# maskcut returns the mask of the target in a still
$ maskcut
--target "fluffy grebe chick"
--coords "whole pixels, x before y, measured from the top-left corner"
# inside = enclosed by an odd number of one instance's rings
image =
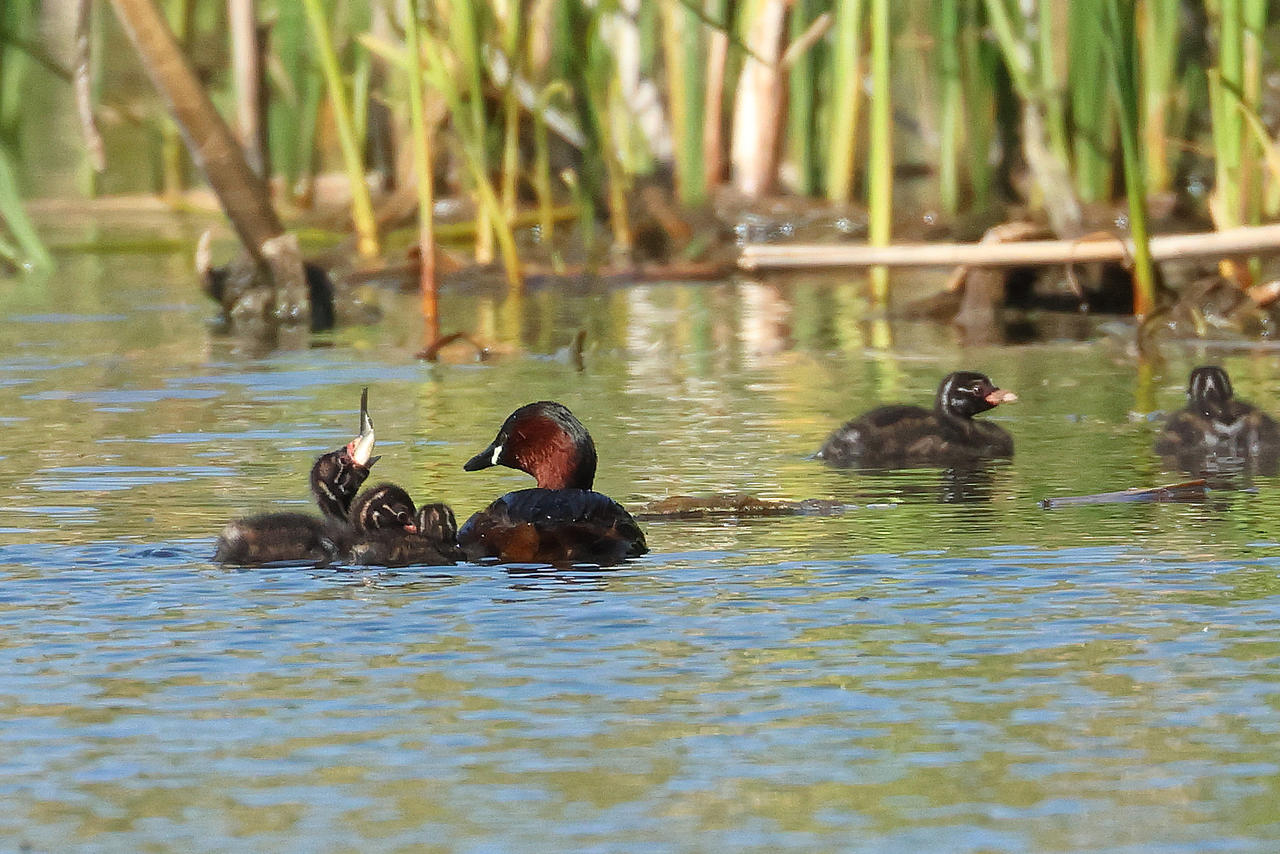
[[[905,404],[882,406],[849,421],[832,433],[816,456],[834,466],[844,467],[887,468],[918,466],[951,466],[981,459],[1013,456],[1013,440],[1010,434],[998,425],[973,419],[975,415],[1018,398],[1012,392],[997,388],[985,374],[961,371],[948,374],[939,385],[932,410]]]
[[[342,447],[318,457],[310,471],[310,488],[323,517],[295,512],[273,512],[232,520],[222,531],[217,542],[214,559],[222,563],[248,565],[281,562],[328,563],[344,555],[350,537],[349,510],[358,490],[379,458],[372,455],[375,443],[373,426],[367,410],[367,388],[361,396],[360,434]]]
[[[1280,429],[1272,418],[1251,404],[1234,397],[1232,384],[1225,370],[1218,366],[1201,366],[1191,370],[1187,390],[1188,406],[1170,415],[1155,443],[1155,453],[1174,461],[1178,468],[1195,473],[1218,469],[1224,464],[1237,466],[1254,465],[1265,473],[1274,470],[1280,450]]]
[[[354,531],[349,552],[352,564],[394,567],[414,565],[449,566],[466,557],[457,544],[457,526],[453,512],[447,504],[429,504],[417,509],[407,491],[395,484],[385,483],[363,491],[351,507],[350,520]]]

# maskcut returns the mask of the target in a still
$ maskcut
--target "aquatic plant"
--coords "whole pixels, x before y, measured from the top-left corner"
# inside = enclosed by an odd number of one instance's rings
[[[326,22],[328,18],[319,0],[302,0],[314,42],[318,60],[324,76],[332,108],[332,115],[350,188],[352,201],[352,217],[357,236],[357,249],[362,256],[371,257],[378,254],[379,242],[368,186],[364,178],[366,170],[357,142],[357,135],[351,101],[346,92],[346,80],[342,72]]]
[[[1134,313],[1145,317],[1156,307],[1155,276],[1148,239],[1148,227],[1145,168],[1139,128],[1140,115],[1137,49],[1132,2],[1124,0],[1105,0],[1098,22],[1107,73],[1113,91],[1121,142],[1130,230],[1133,246]]]
[[[830,75],[831,81],[828,125],[830,129],[829,142],[826,152],[826,196],[833,201],[846,201],[851,197],[855,168],[855,153],[862,94],[862,42],[864,7],[862,0],[833,0],[834,21],[832,39]]]
[[[19,142],[21,126],[25,118],[21,93],[31,59],[18,37],[29,29],[35,17],[36,3],[14,2],[0,5],[0,258],[17,267],[34,267],[46,269],[52,266],[52,259],[27,215],[23,204],[14,161],[14,152]]]
[[[402,0],[401,6],[406,36],[407,64],[406,75],[408,90],[415,182],[418,204],[418,242],[420,263],[419,282],[426,342],[428,348],[440,338],[438,303],[438,284],[435,265],[436,249],[434,226],[434,185],[427,123],[425,114],[422,59],[417,9],[413,0]]]
[[[871,108],[869,143],[869,243],[879,246],[887,245],[891,241],[893,146],[891,121],[890,66],[890,18],[888,0],[870,0],[871,30],[871,70],[873,86],[870,96]],[[883,268],[872,268],[872,298],[880,306],[888,303],[887,269]]]
[[[0,226],[0,257],[17,267],[29,266],[44,269],[52,268],[52,259],[25,211],[7,145],[0,143]]]

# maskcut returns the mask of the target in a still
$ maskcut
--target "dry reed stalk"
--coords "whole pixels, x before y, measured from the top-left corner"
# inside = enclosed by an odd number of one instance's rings
[[[842,245],[758,244],[745,246],[738,262],[743,269],[906,267],[948,267],[962,265],[979,267],[1053,265],[1095,262],[1122,262],[1132,258],[1133,249],[1131,240],[1115,237],[1098,240],[1053,240],[987,244],[960,243],[899,244],[879,247],[857,244]],[[1280,253],[1280,223],[1203,233],[1155,236],[1149,240],[1152,260],[1161,261],[1238,256],[1259,253]]]
[[[751,51],[743,66],[735,97],[731,147],[732,179],[735,190],[746,198],[758,198],[771,192],[776,182],[780,139],[783,122],[784,77],[780,67],[789,4],[784,0],[763,0],[747,34],[747,43]]]

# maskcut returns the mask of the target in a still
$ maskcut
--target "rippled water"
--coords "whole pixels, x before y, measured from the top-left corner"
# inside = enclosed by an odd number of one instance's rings
[[[472,328],[497,354],[479,365],[458,350],[441,366],[418,364],[412,299],[382,294],[387,321],[318,339],[314,347],[257,357],[210,335],[182,258],[68,256],[54,282],[0,282],[0,703],[0,849],[37,851],[418,850],[459,851],[1274,851],[1280,844],[1280,502],[1274,477],[1194,503],[1038,509],[1036,499],[1176,481],[1149,453],[1157,410],[1179,406],[1187,369],[1205,359],[1226,363],[1241,395],[1280,412],[1280,353],[1173,350],[1159,374],[1138,370],[1120,334],[1102,325],[1088,342],[1062,340],[1015,348],[961,349],[947,329],[864,321],[858,283],[660,285],[590,294],[529,293],[519,300],[449,294],[445,325]],[[350,437],[361,385],[369,386],[383,460],[374,472],[467,513],[528,479],[508,470],[460,471],[514,407],[533,398],[561,399],[588,423],[602,455],[599,487],[630,506],[670,495],[745,491],[776,498],[834,498],[854,505],[844,516],[647,523],[651,555],[610,573],[465,566],[444,570],[226,569],[209,563],[214,534],[230,516],[269,507],[306,507],[306,473],[315,455]],[[1022,400],[993,414],[1017,437],[1017,458],[969,477],[931,470],[878,475],[829,470],[807,458],[837,422],[884,400],[928,401],[940,375],[959,365],[987,370]],[[588,331],[585,371],[577,371],[563,350],[579,327]]]

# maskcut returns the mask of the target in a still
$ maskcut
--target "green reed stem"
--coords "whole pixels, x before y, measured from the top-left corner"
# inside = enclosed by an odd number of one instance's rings
[[[580,175],[582,198],[586,198],[593,188],[600,188],[608,206],[614,246],[620,252],[629,252],[634,244],[627,203],[631,182],[631,176],[620,159],[620,133],[626,139],[632,118],[619,93],[620,85],[611,53],[600,38],[590,39],[578,62],[573,65],[585,117],[584,130],[588,130],[588,138],[595,142],[597,155],[594,163],[590,160],[583,163],[583,171]],[[590,21],[591,33],[598,33],[598,14],[592,11]]]
[[[308,27],[304,10],[293,2],[279,5],[271,32],[270,45],[281,72],[281,96],[273,99],[268,119],[271,160],[284,177],[287,190],[291,192],[299,180],[311,151],[311,131],[315,120],[307,121],[304,104],[309,78],[314,85],[314,68],[307,57]],[[304,136],[307,144],[303,149]]]
[[[53,261],[27,214],[23,206],[15,169],[7,146],[0,142],[0,220],[17,244],[17,257],[13,259],[17,263],[44,270],[52,269]]]
[[[24,51],[10,44],[8,38],[0,42],[0,144],[16,145],[25,113],[22,93],[31,61]],[[0,2],[0,26],[7,37],[11,35],[24,35],[32,30],[38,10],[36,2]]]
[[[797,177],[796,190],[806,196],[814,195],[818,190],[820,178],[816,133],[817,112],[818,58],[816,50],[811,48],[795,61],[788,73],[787,127],[789,150]],[[790,11],[789,32],[792,41],[804,34],[812,22],[820,13],[822,4],[816,0],[798,0]]]
[[[524,58],[519,49],[523,31],[520,4],[514,2],[508,5],[505,15],[501,16],[501,28],[503,48],[510,68],[503,93],[503,130],[501,204],[505,220],[509,221],[517,212],[517,184],[520,166],[519,157],[520,107],[516,82],[524,65]]]
[[[427,124],[425,116],[420,24],[415,0],[402,0],[402,15],[405,27],[408,74],[409,107],[418,208],[418,238],[420,261],[419,286],[427,346],[440,339],[437,279],[435,266],[436,246],[434,230],[434,187]]]
[[[865,3],[861,0],[834,0],[833,46],[831,53],[831,92],[832,112],[829,144],[825,174],[827,197],[833,201],[848,201],[852,196],[857,137],[861,99],[862,55],[862,32]]]
[[[324,81],[322,73],[313,65],[309,64],[309,69],[305,75],[299,114],[298,133],[295,145],[297,170],[290,185],[290,192],[295,192],[300,188],[305,188],[309,192],[313,186],[317,168],[319,164],[315,142],[317,137],[324,90]]]
[[[550,250],[554,268],[560,267],[560,259],[555,247],[555,231],[556,211],[554,201],[547,122],[545,117],[552,97],[568,94],[568,87],[561,81],[555,81],[546,87],[539,95],[534,114],[534,135],[535,157],[533,168],[533,182],[538,201],[538,221],[542,244]]]
[[[496,240],[509,286],[515,290],[522,289],[523,277],[511,225],[502,214],[501,203],[489,179],[481,152],[482,143],[465,137],[459,147],[475,188],[477,204],[477,241],[482,230],[488,230]],[[462,127],[464,119],[472,108],[465,104],[456,79],[445,66],[439,43],[435,38],[428,37],[421,40],[422,55],[425,60],[428,80],[441,96],[454,119],[455,127]],[[404,62],[403,57],[391,56],[392,61]]]
[[[1100,22],[1102,42],[1105,48],[1107,69],[1116,103],[1116,113],[1120,136],[1126,192],[1128,198],[1130,233],[1134,246],[1134,313],[1141,317],[1149,315],[1156,305],[1155,272],[1150,252],[1144,164],[1139,129],[1140,115],[1139,72],[1132,0],[1106,0]]]
[[[492,195],[493,189],[490,184],[488,147],[486,137],[487,130],[484,109],[482,38],[478,16],[481,11],[473,2],[452,2],[447,5],[450,11],[448,40],[460,68],[466,94],[464,111],[455,114],[455,121],[467,123],[463,139],[463,147],[468,150],[468,159],[476,162],[477,168],[472,170],[475,180],[482,180]],[[494,229],[499,227],[501,207],[497,210],[498,216],[483,206],[477,212],[477,237],[474,251],[478,263],[487,264],[493,260]],[[477,193],[483,192],[477,186]]]
[[[995,83],[999,61],[998,50],[989,43],[985,36],[985,28],[980,21],[981,0],[963,0],[962,12],[964,24],[960,34],[960,46],[962,58],[960,73],[965,108],[969,182],[972,193],[972,204],[975,210],[986,210],[990,203],[994,172],[991,155],[995,126]]]
[[[372,67],[367,52],[360,51],[356,53],[349,76],[350,82],[352,118],[351,122],[353,135],[361,150],[367,150],[368,145],[369,121],[368,109],[371,86]]]
[[[1079,233],[1081,214],[1071,179],[1063,99],[1058,80],[1054,50],[1056,26],[1053,17],[1062,10],[1049,0],[1044,0],[1014,21],[1006,0],[987,0],[986,7],[993,31],[997,37],[1014,90],[1021,101],[1021,150],[1032,182],[1030,199],[1046,213],[1051,227],[1059,234]],[[1039,33],[1033,42],[1032,33]]]
[[[700,21],[686,6],[676,0],[669,0],[661,4],[662,31],[661,40],[666,66],[671,71],[666,75],[667,91],[673,136],[676,195],[686,205],[700,205],[705,199],[707,190],[702,147],[705,65],[706,60]]]
[[[630,253],[634,246],[634,239],[628,203],[631,187],[631,177],[625,169],[618,155],[619,143],[614,130],[615,126],[613,122],[607,121],[601,126],[601,136],[606,173],[611,226],[614,248],[621,253]]]
[[[1031,57],[1020,35],[1016,32],[1004,0],[984,0],[988,22],[1006,60],[1006,66],[1015,91],[1025,100],[1031,100],[1035,94],[1031,73]]]
[[[1244,106],[1249,113],[1256,114],[1260,108],[1263,87],[1262,42],[1267,19],[1267,0],[1244,0],[1242,9],[1243,25],[1242,89]],[[1263,197],[1262,172],[1261,166],[1262,153],[1251,135],[1246,133],[1242,126],[1242,189],[1245,223],[1252,225],[1258,224],[1262,221]],[[1257,262],[1253,264],[1255,275],[1261,272]]]
[[[1221,228],[1241,225],[1243,216],[1242,193],[1243,119],[1233,105],[1232,91],[1238,99],[1243,94],[1243,33],[1244,21],[1241,0],[1220,0],[1218,21],[1219,61],[1216,73],[1210,72],[1214,146],[1216,158],[1216,190],[1218,197],[1218,223]]]
[[[1150,192],[1159,193],[1170,189],[1173,177],[1172,162],[1175,153],[1170,151],[1170,109],[1176,98],[1175,90],[1179,45],[1180,0],[1141,0],[1138,7],[1143,89],[1143,136],[1147,170],[1147,184]]]
[[[868,201],[869,213],[869,243],[874,246],[888,245],[892,237],[893,148],[891,116],[891,50],[889,0],[870,0],[872,92],[870,98]],[[888,269],[882,267],[871,270],[871,295],[874,305],[885,307],[888,303]]]
[[[332,107],[335,126],[352,197],[352,215],[357,237],[357,250],[362,257],[375,257],[379,251],[379,240],[362,157],[354,130],[351,111],[336,53],[327,26],[327,19],[320,0],[303,0],[319,60],[326,82]]]
[[[1048,141],[1054,158],[1066,168],[1070,162],[1070,148],[1066,126],[1066,107],[1063,92],[1064,87],[1059,74],[1056,53],[1057,40],[1066,34],[1059,32],[1055,14],[1071,7],[1062,7],[1057,0],[1040,0],[1038,7],[1037,26],[1038,37],[1037,44],[1038,53],[1037,64],[1039,71],[1039,94],[1045,106],[1045,118]]]
[[[1069,90],[1073,120],[1073,144],[1075,185],[1081,198],[1089,203],[1108,200],[1111,188],[1114,123],[1108,76],[1097,72],[1106,63],[1106,51],[1101,39],[1102,29],[1097,22],[1103,14],[1102,0],[1074,0],[1069,37],[1071,64],[1069,71]]]
[[[939,156],[938,173],[940,206],[947,215],[954,215],[959,209],[960,184],[959,167],[963,136],[961,124],[963,109],[963,93],[960,70],[960,13],[959,0],[941,0],[936,5],[935,21],[937,70],[940,83],[939,100]]]

